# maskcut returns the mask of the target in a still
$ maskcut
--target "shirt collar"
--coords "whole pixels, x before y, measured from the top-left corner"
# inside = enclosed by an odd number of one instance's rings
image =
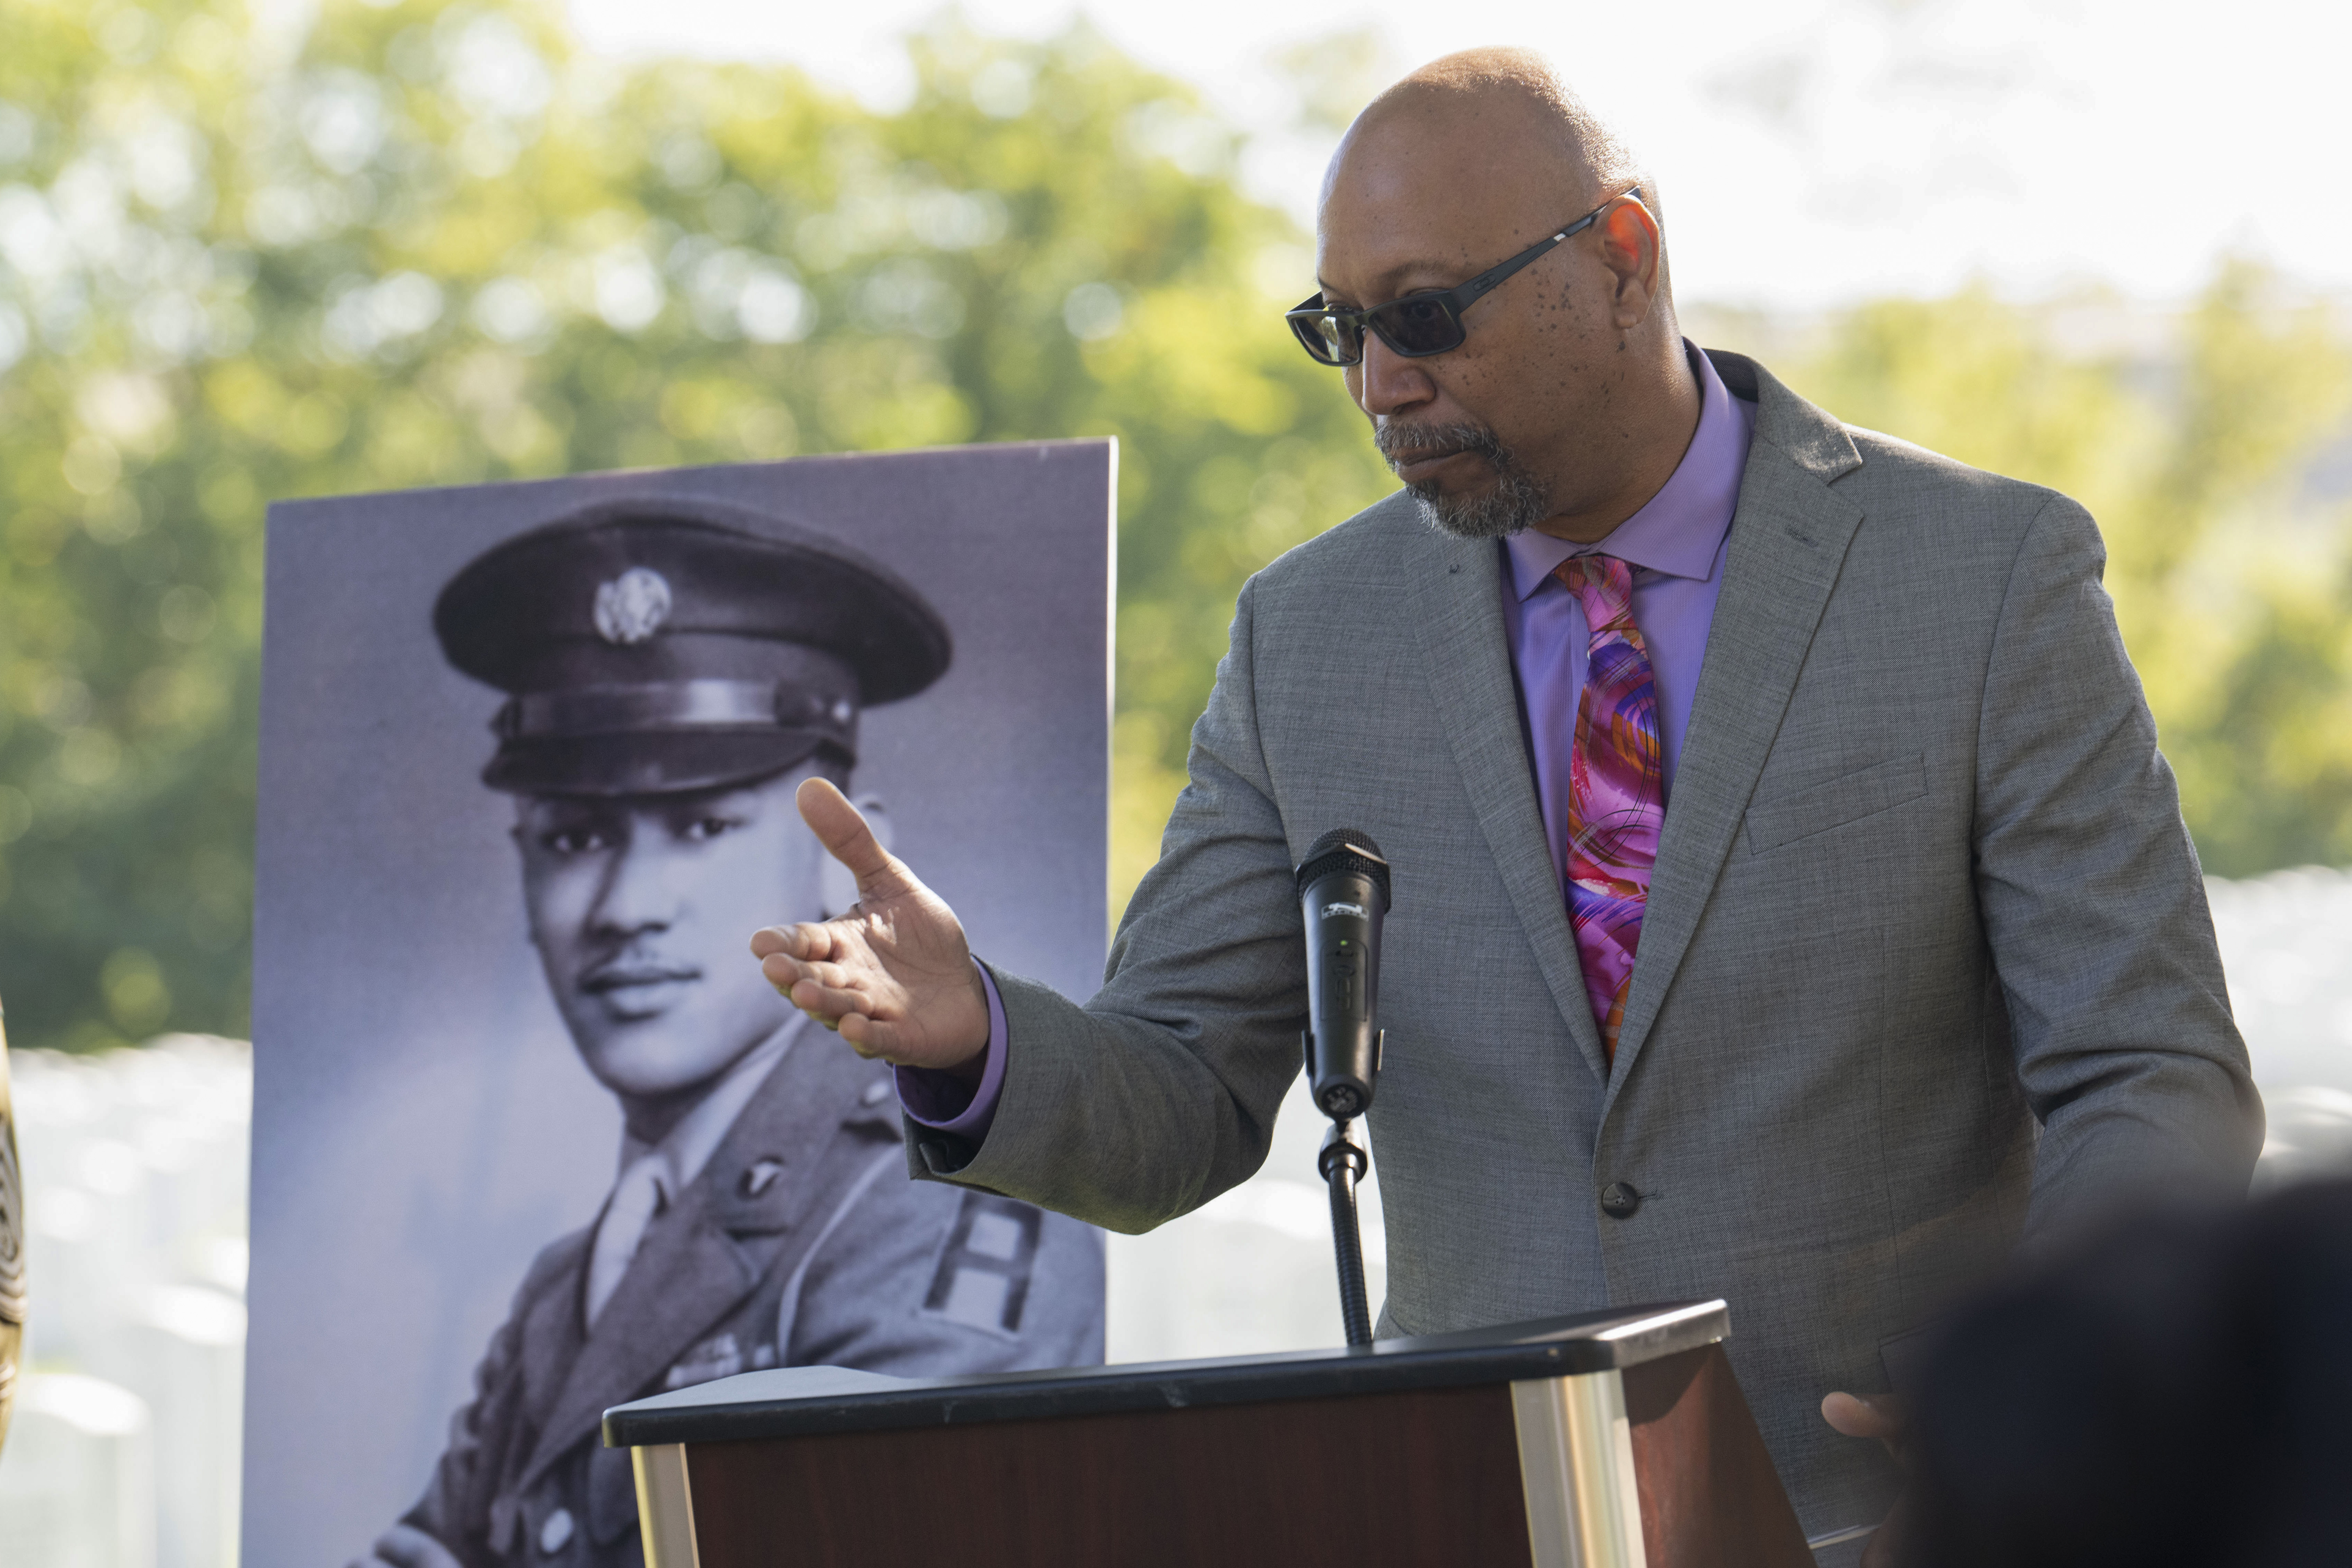
[[[625,1134],[621,1160],[623,1172],[649,1152],[663,1160],[666,1198],[672,1200],[699,1175],[741,1110],[787,1051],[807,1018],[796,1011],[789,1021],[732,1065],[696,1105],[689,1109],[659,1142],[650,1147]]]
[[[1732,396],[1706,354],[1685,340],[1685,347],[1701,392],[1701,415],[1685,456],[1664,485],[1643,507],[1600,542],[1583,545],[1528,529],[1508,537],[1506,542],[1515,591],[1523,602],[1541,588],[1562,561],[1578,554],[1602,552],[1660,574],[1704,581],[1712,574],[1734,511],[1748,454],[1748,426],[1732,405]]]

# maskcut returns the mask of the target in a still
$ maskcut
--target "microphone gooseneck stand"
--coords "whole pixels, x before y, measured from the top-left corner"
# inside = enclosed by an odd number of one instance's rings
[[[1381,926],[1391,905],[1391,868],[1373,839],[1360,830],[1341,827],[1318,837],[1295,873],[1305,941],[1307,1011],[1300,1044],[1312,1101],[1332,1122],[1317,1162],[1328,1188],[1343,1324],[1349,1347],[1368,1347],[1372,1340],[1358,1207],[1357,1184],[1370,1173],[1370,1154],[1352,1134],[1352,1121],[1367,1113],[1373,1099],[1385,1039],[1376,1022]]]
[[[1369,1172],[1369,1153],[1352,1136],[1350,1119],[1336,1119],[1327,1132],[1318,1158],[1318,1169],[1328,1183],[1343,1323],[1349,1346],[1369,1346],[1372,1341],[1356,1190],[1358,1182]]]

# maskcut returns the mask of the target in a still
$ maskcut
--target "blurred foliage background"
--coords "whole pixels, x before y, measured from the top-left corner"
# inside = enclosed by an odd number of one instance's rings
[[[979,440],[1112,434],[1121,439],[1113,906],[1150,862],[1242,578],[1392,488],[1339,382],[1293,348],[1277,314],[1312,287],[1308,237],[1235,188],[1236,138],[1188,88],[1135,68],[1083,28],[1042,45],[988,40],[949,16],[909,42],[920,85],[908,108],[883,115],[774,66],[612,62],[579,52],[552,6],[524,0],[327,0],[315,17],[213,0],[122,5],[0,0],[0,987],[16,1045],[92,1048],[172,1029],[245,1032],[264,507],[277,497]],[[1874,302],[1804,322],[1685,308],[1699,341],[1757,352],[1792,384],[1849,419],[2078,495],[2107,529],[2113,587],[2210,871],[2237,876],[2298,862],[2352,863],[2352,353],[2342,321],[2250,266],[2227,267],[2189,310],[2153,313],[2095,297],[2023,307],[1983,295]],[[1301,115],[1344,120],[1361,97],[1370,50],[1331,47],[1295,61]]]

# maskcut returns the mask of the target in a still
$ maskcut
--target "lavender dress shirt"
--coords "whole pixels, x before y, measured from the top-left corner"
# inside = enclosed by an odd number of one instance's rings
[[[1569,769],[1578,705],[1586,676],[1590,636],[1580,599],[1550,574],[1562,561],[1580,553],[1606,553],[1633,566],[1633,611],[1653,664],[1664,780],[1669,802],[1721,582],[1727,537],[1754,430],[1756,405],[1732,396],[1702,351],[1685,342],[1702,399],[1700,417],[1684,458],[1664,486],[1645,505],[1596,544],[1582,545],[1531,531],[1510,536],[1501,550],[1503,610],[1534,761],[1538,800],[1555,866],[1564,877]],[[1003,1004],[985,965],[977,965],[990,1003],[990,1035],[982,1077],[975,1087],[942,1071],[899,1068],[896,1079],[902,1108],[914,1121],[977,1142],[985,1135],[1000,1099],[1008,1042]]]

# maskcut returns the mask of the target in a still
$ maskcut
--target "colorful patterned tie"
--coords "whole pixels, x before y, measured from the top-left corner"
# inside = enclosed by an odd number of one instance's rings
[[[1632,571],[1624,562],[1606,555],[1583,555],[1562,562],[1554,574],[1580,599],[1590,630],[1588,669],[1578,709],[1571,758],[1565,879],[1571,921],[1588,993],[1608,1059],[1613,1062],[1663,822],[1662,771],[1654,670],[1631,609]]]

